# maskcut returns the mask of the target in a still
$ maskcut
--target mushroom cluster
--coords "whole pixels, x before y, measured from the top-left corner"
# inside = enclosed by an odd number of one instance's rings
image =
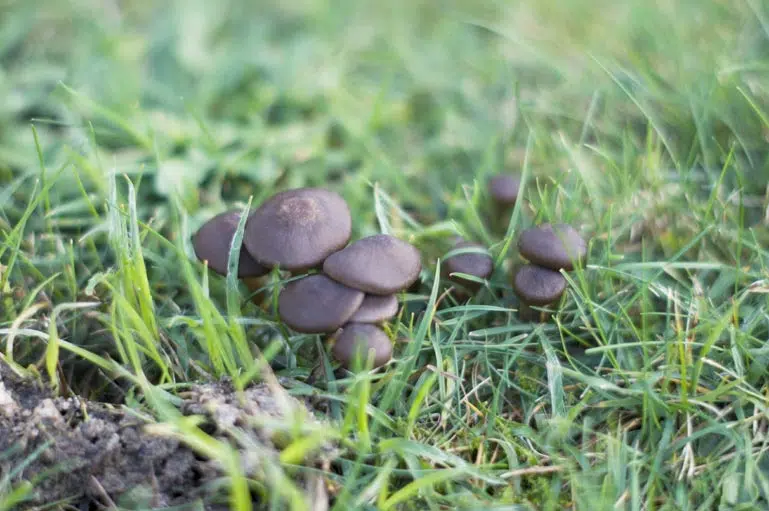
[[[520,300],[519,317],[525,321],[546,321],[551,313],[534,310],[532,307],[545,307],[553,304],[559,300],[565,291],[567,282],[560,270],[571,271],[577,266],[585,263],[587,255],[587,243],[573,227],[565,224],[551,224],[547,223],[524,230],[518,238],[518,249],[521,257],[528,262],[519,266],[513,271],[512,288]],[[494,220],[502,220],[506,223],[519,197],[521,179],[520,175],[503,173],[491,177],[487,184],[488,193],[494,208]],[[497,225],[501,230],[506,231],[506,225]]]
[[[529,262],[518,267],[513,276],[513,289],[520,299],[521,303],[519,314],[524,321],[546,321],[549,317],[549,313],[542,311],[535,311],[532,307],[545,307],[558,301],[565,291],[567,282],[560,270],[571,271],[578,265],[584,264],[587,254],[587,243],[573,227],[565,224],[550,225],[546,223],[522,231],[518,239],[518,248],[520,255]]]
[[[298,188],[275,194],[260,205],[247,217],[238,267],[238,277],[249,283],[249,279],[259,279],[275,268],[296,277],[281,289],[278,298],[278,315],[284,324],[295,331],[303,333],[329,334],[333,341],[332,355],[343,365],[349,368],[372,361],[375,368],[385,364],[392,357],[392,343],[380,325],[395,316],[399,307],[397,293],[404,291],[416,281],[422,268],[420,253],[414,246],[391,235],[379,234],[365,237],[350,243],[352,228],[351,213],[345,200],[338,193],[322,188]],[[216,216],[204,224],[195,235],[193,243],[197,257],[207,262],[212,271],[226,275],[229,249],[241,215],[238,211],[230,211]]]
[[[348,369],[372,362],[374,367],[383,366],[392,356],[392,344],[382,325],[397,315],[399,308],[397,295],[416,284],[422,268],[421,254],[414,245],[388,234],[371,235],[351,242],[352,222],[351,212],[344,198],[331,190],[307,187],[288,190],[274,194],[251,212],[246,218],[236,275],[254,292],[264,287],[266,277],[276,270],[291,277],[278,293],[276,312],[283,324],[295,332],[328,335],[333,344],[331,351],[334,358]],[[515,268],[511,287],[520,300],[519,317],[525,321],[546,321],[550,313],[532,309],[551,305],[561,298],[568,284],[561,271],[571,271],[587,259],[587,243],[574,228],[565,224],[544,224],[523,230],[516,245],[525,263]],[[457,297],[463,299],[477,293],[494,271],[493,259],[482,245],[457,236],[442,264],[442,276],[451,282]],[[193,235],[194,252],[212,271],[227,275],[232,242],[242,215],[240,211],[231,210],[212,217]],[[519,198],[521,179],[517,174],[498,174],[488,181],[488,191],[496,220],[506,222]]]

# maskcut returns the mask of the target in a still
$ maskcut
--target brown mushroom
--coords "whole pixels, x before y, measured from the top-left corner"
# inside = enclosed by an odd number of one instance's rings
[[[521,303],[518,316],[525,321],[545,321],[550,317],[549,313],[534,310],[531,306],[542,307],[550,305],[558,301],[564,293],[567,283],[565,278],[560,272],[534,265],[528,264],[519,267],[513,276],[513,288]]]
[[[193,245],[196,256],[202,261],[207,261],[209,268],[220,275],[226,276],[231,246],[242,213],[238,209],[221,213],[213,217],[203,224],[193,237]],[[238,278],[244,279],[257,278],[267,274],[270,270],[253,259],[245,248],[241,245],[238,266]]]
[[[492,176],[488,181],[488,188],[489,194],[493,202],[502,209],[509,208],[515,205],[518,199],[521,181],[520,176],[516,174],[503,173]]]
[[[520,189],[521,180],[519,174],[502,173],[493,176],[488,180],[487,185],[488,193],[491,200],[491,214],[490,223],[493,231],[500,233],[506,232],[512,210],[518,200]]]
[[[480,244],[460,239],[454,245],[451,252],[458,251],[467,250],[463,252],[451,255],[445,258],[442,268],[442,273],[453,283],[465,289],[472,294],[476,293],[481,287],[481,283],[476,281],[467,279],[457,274],[457,273],[469,275],[482,279],[487,279],[491,274],[493,270],[493,259],[485,252],[485,248]]]
[[[391,318],[397,314],[398,310],[398,301],[396,295],[388,295],[380,296],[367,294],[358,310],[352,316],[349,321],[359,323],[381,323]]]
[[[519,236],[518,245],[520,254],[531,263],[553,270],[563,269],[567,271],[573,270],[575,266],[584,264],[587,256],[587,243],[574,228],[566,224],[558,224],[552,225],[546,223],[523,231]]]
[[[282,321],[295,331],[305,333],[330,333],[335,331],[347,322],[358,309],[365,298],[363,292],[346,286],[322,274],[313,274],[288,283],[281,291],[278,298],[278,313]]]
[[[320,188],[300,188],[281,192],[273,196],[256,209],[247,221],[244,244],[251,256],[262,265],[271,268],[276,266],[287,271],[295,273],[320,266],[327,256],[345,246],[351,237],[351,215],[347,204],[343,198],[335,192]]]
[[[363,368],[368,362],[373,356],[373,368],[377,368],[387,363],[392,358],[392,343],[384,331],[372,324],[356,323],[347,323],[335,337],[332,352],[335,359],[348,369]]]
[[[193,237],[193,246],[197,257],[203,261],[207,261],[209,268],[221,275],[226,276],[231,246],[241,215],[240,211],[234,210],[218,214],[206,222]],[[254,295],[250,299],[257,305],[264,308],[267,294],[263,292],[254,293],[265,285],[269,276],[269,269],[261,265],[251,257],[244,245],[241,245],[238,266],[238,277]]]
[[[330,255],[324,262],[323,271],[332,278],[350,287],[377,295],[389,295],[405,290],[417,279],[421,270],[420,252],[412,245],[393,236],[385,234],[379,234],[360,239],[341,250]]]

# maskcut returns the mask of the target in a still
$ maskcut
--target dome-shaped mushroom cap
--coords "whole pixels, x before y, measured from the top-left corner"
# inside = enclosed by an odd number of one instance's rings
[[[367,294],[364,298],[362,304],[349,320],[350,322],[365,323],[378,323],[386,321],[396,315],[398,311],[398,301],[396,295],[388,295],[382,296]]]
[[[521,255],[532,263],[554,270],[562,269],[569,271],[574,269],[575,264],[583,264],[587,256],[587,243],[573,227],[565,224],[542,224],[542,225],[525,230],[519,235],[518,246]]]
[[[452,276],[451,273],[461,273],[474,276],[483,279],[487,279],[491,274],[493,270],[493,260],[488,254],[477,252],[467,252],[449,256],[444,260],[443,270],[450,280],[471,290],[476,290],[481,287],[479,283],[457,276]],[[453,246],[452,251],[462,249],[467,249],[472,248],[483,249],[484,247],[477,243],[461,240]]]
[[[351,214],[346,201],[338,194],[332,191],[320,188],[300,188],[277,193],[258,207],[248,219],[244,236],[244,245],[253,258],[263,265],[269,267],[277,266],[288,271],[299,271],[319,266],[328,255],[340,249],[346,245],[351,235]]]
[[[313,274],[289,283],[282,289],[278,298],[278,312],[281,319],[285,324],[297,332],[308,333],[328,333],[333,332],[346,323],[360,306],[364,298],[364,293],[339,283],[322,274]]]
[[[209,268],[222,275],[226,275],[230,249],[240,218],[241,212],[236,209],[218,214],[203,224],[193,237],[192,243],[196,256],[202,261],[208,261]],[[269,269],[261,265],[251,257],[245,247],[241,245],[238,268],[238,278],[259,277],[268,273]]]
[[[392,344],[386,333],[375,325],[359,323],[348,323],[335,338],[332,353],[335,359],[348,368],[352,368],[357,357],[363,367],[367,362],[369,350],[374,351],[373,364],[374,368],[382,366],[392,358]]]
[[[503,173],[491,177],[488,182],[488,187],[489,193],[494,202],[504,206],[511,206],[515,204],[518,198],[520,187],[520,176],[513,174]]]
[[[421,267],[420,253],[414,246],[391,235],[379,234],[359,239],[341,250],[330,255],[324,262],[323,271],[335,280],[351,287],[376,295],[387,295],[396,293],[406,289],[418,278]]]
[[[559,299],[566,289],[567,282],[564,276],[560,272],[534,265],[522,265],[516,272],[513,278],[513,288],[516,294],[521,300],[527,304],[535,306],[543,306],[551,304]]]

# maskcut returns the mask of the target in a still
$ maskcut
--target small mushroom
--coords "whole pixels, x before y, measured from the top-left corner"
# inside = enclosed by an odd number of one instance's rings
[[[335,280],[353,288],[377,295],[390,295],[407,289],[418,277],[421,270],[420,252],[412,245],[393,236],[385,234],[378,234],[359,239],[341,250],[330,255],[324,262],[323,271]]]
[[[383,322],[391,318],[397,314],[398,310],[398,301],[396,295],[388,295],[382,296],[366,294],[361,305],[349,320],[350,322],[375,324]]]
[[[295,331],[305,333],[332,333],[347,322],[360,306],[364,298],[364,293],[341,284],[322,274],[313,274],[288,283],[281,291],[278,298],[278,313],[282,321]]]
[[[203,224],[193,237],[193,245],[196,256],[202,261],[208,261],[208,267],[218,274],[226,276],[230,249],[240,219],[241,211],[233,210],[218,214]],[[241,246],[238,265],[238,278],[245,279],[255,279],[266,275],[270,270],[254,260],[244,246]]]
[[[459,273],[470,275],[483,279],[487,279],[491,274],[493,270],[493,260],[488,254],[477,252],[464,252],[447,257],[442,265],[443,273],[449,280],[465,289],[469,292],[474,294],[480,289],[481,283],[474,281],[452,274]],[[452,251],[463,249],[484,249],[483,245],[465,240],[460,240],[453,245]]]
[[[348,369],[365,366],[368,362],[371,353],[373,350],[373,368],[381,367],[392,358],[392,344],[385,332],[375,325],[360,323],[347,323],[335,337],[332,352],[333,357]]]
[[[487,182],[488,192],[491,199],[492,207],[492,216],[490,223],[493,230],[497,232],[506,232],[512,209],[518,200],[521,180],[519,174],[503,173],[491,177]]]
[[[503,173],[491,177],[488,182],[488,192],[495,204],[503,208],[508,208],[514,206],[518,199],[521,180],[519,175],[515,174]]]
[[[519,267],[513,278],[513,288],[522,303],[518,314],[523,321],[546,321],[549,317],[548,313],[536,311],[531,306],[543,307],[554,303],[560,299],[566,289],[567,281],[560,272],[534,265],[528,264]]]
[[[320,266],[327,256],[345,246],[351,237],[351,215],[348,205],[342,197],[333,191],[320,188],[300,188],[281,192],[273,196],[256,209],[247,221],[244,239],[244,245],[253,258],[263,265],[271,268],[275,266],[294,273]]]
[[[543,224],[532,228],[524,230],[519,236],[518,245],[520,254],[530,262],[537,265],[554,270],[563,269],[567,271],[573,270],[576,265],[584,264],[587,256],[587,243],[574,228],[566,224]]]

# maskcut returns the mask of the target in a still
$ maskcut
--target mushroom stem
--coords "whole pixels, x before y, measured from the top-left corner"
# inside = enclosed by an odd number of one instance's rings
[[[252,294],[251,301],[263,310],[267,310],[269,308],[271,295],[270,289],[265,287],[269,280],[270,274],[258,277],[247,277],[242,279],[243,282]]]
[[[543,323],[548,321],[551,317],[552,313],[548,311],[543,311],[537,310],[533,308],[528,304],[522,301],[521,300],[520,305],[518,312],[519,319],[526,322],[538,322]]]
[[[446,291],[450,294],[457,303],[463,303],[470,299],[473,295],[466,289],[459,285],[455,283],[451,283],[451,284]]]
[[[495,204],[492,205],[490,222],[493,233],[500,236],[504,236],[507,232],[509,225],[510,218],[514,209],[514,205],[502,204]]]
[[[265,282],[265,277],[263,276],[261,277],[247,277],[242,279],[247,288],[252,292],[255,292],[263,286]]]

